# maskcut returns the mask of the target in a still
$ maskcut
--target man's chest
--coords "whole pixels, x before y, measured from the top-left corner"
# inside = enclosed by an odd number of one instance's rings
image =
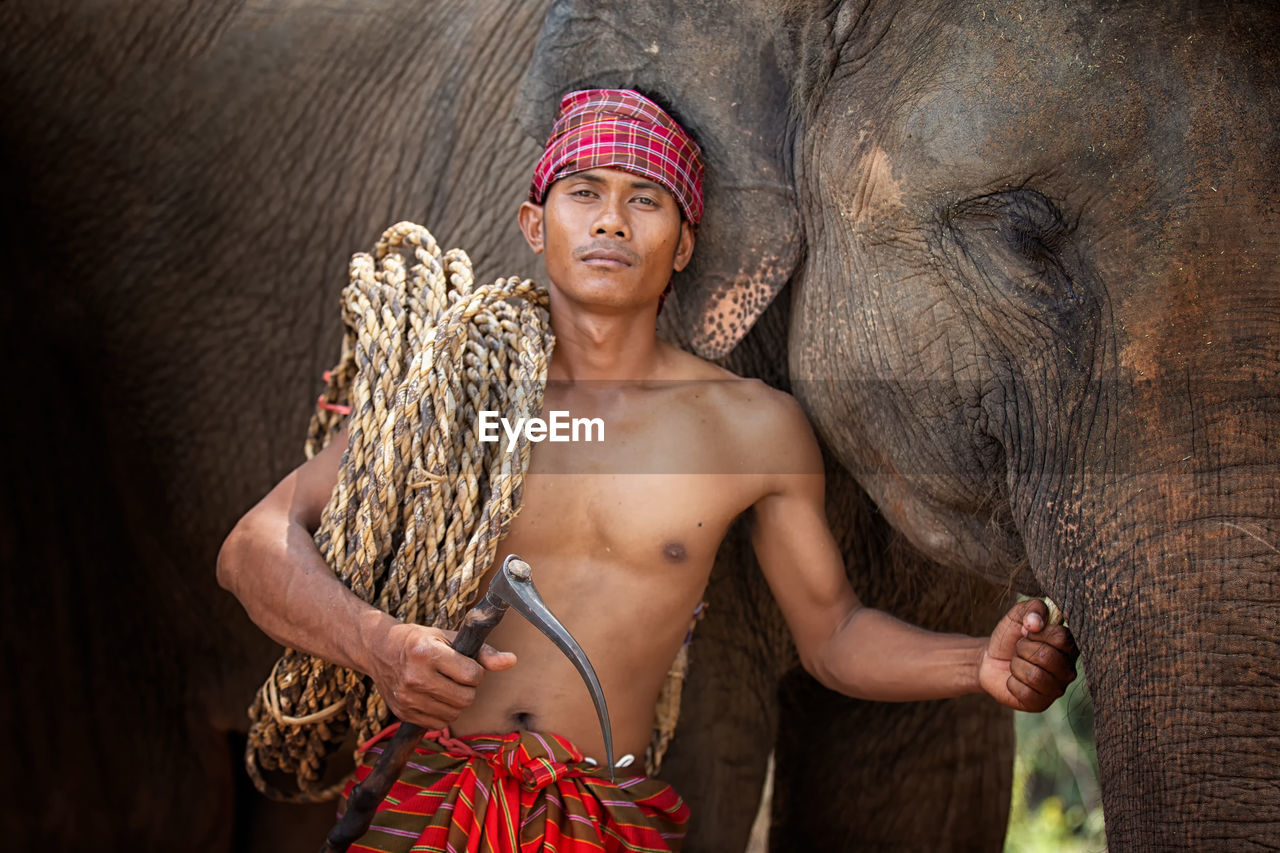
[[[524,505],[511,530],[507,545],[559,555],[565,559],[618,562],[639,566],[708,566],[733,519],[747,506],[739,477],[711,474],[690,475],[625,473],[550,474],[531,471],[524,481]]]
[[[755,502],[764,481],[725,432],[723,414],[689,398],[692,392],[679,388],[674,391],[628,395],[622,404],[597,408],[578,406],[549,394],[543,411],[548,420],[559,405],[569,409],[561,419],[599,418],[594,429],[562,430],[567,440],[533,442],[529,469],[524,482],[524,507],[508,538],[525,548],[590,560],[620,561],[635,566],[709,565],[731,521]]]

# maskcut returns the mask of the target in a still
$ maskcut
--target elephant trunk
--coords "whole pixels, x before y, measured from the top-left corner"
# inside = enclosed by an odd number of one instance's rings
[[[1111,850],[1248,849],[1262,839],[1280,839],[1280,577],[1280,440],[1275,395],[1236,393],[1226,383],[1208,383],[1189,394],[1156,394],[1160,407],[1133,410],[1151,419],[1134,427],[1130,471],[1118,470],[1114,458],[1105,476],[1087,476],[1073,503],[1083,509],[1074,522],[1059,522],[1055,537],[1067,547],[1059,556],[1058,586],[1083,652],[1095,701],[1098,748],[1108,835]],[[1170,423],[1192,424],[1190,428],[1170,429]],[[1072,552],[1083,556],[1071,568]]]

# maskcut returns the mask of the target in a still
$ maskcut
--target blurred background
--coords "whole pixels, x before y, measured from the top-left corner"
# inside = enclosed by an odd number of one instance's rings
[[[1106,846],[1093,725],[1093,709],[1083,669],[1078,663],[1079,676],[1063,697],[1042,714],[1015,713],[1017,742],[1010,822],[1004,853],[1104,853]]]

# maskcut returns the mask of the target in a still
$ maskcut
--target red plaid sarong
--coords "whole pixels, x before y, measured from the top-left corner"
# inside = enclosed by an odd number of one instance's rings
[[[702,186],[704,169],[699,147],[684,129],[653,101],[629,89],[591,89],[571,92],[562,99],[555,124],[531,181],[530,200],[541,205],[551,184],[568,175],[601,167],[615,168],[653,180],[668,189],[676,199],[685,218],[696,226],[703,212]]]
[[[612,784],[567,740],[556,735],[527,732],[450,738],[446,732],[432,732],[423,740],[376,815],[371,829],[349,849],[353,851],[438,851],[442,853],[528,853],[542,851],[680,851],[690,810],[668,784],[642,776],[622,777]],[[382,747],[373,745],[362,757],[351,785],[367,776]]]

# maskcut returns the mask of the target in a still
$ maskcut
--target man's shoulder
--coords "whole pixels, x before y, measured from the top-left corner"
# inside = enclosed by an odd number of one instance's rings
[[[714,416],[726,438],[739,437],[746,441],[771,443],[781,441],[812,440],[812,430],[802,408],[794,397],[755,378],[741,376],[690,353],[677,350],[679,371],[686,394],[693,399],[704,415]]]
[[[672,379],[683,381],[703,381],[708,382],[734,380],[742,379],[730,371],[696,355],[664,341],[658,341],[666,362],[666,369],[662,372]]]

